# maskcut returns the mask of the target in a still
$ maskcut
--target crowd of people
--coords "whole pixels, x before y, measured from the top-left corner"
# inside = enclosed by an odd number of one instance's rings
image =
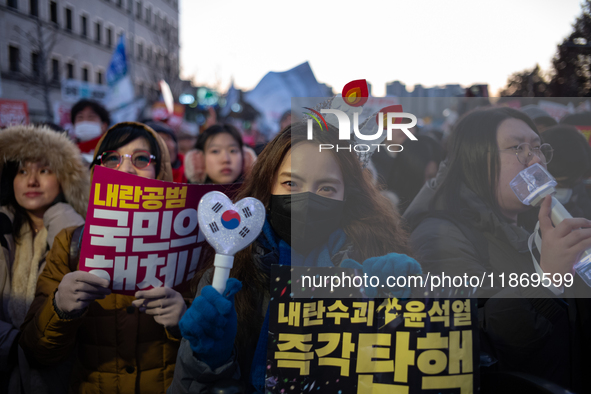
[[[109,113],[99,104],[84,99],[72,108],[72,136],[44,125],[12,126],[0,132],[0,392],[15,393],[204,393],[221,383],[231,382],[244,393],[265,392],[271,265],[359,268],[370,275],[389,275],[515,273],[572,274],[582,252],[591,247],[591,200],[584,181],[591,176],[591,149],[587,140],[575,126],[591,125],[591,114],[576,114],[557,122],[537,106],[519,110],[502,107],[477,108],[460,117],[448,138],[435,131],[414,130],[417,141],[400,138],[401,152],[377,151],[365,168],[353,150],[318,151],[318,144],[339,145],[338,132],[331,124],[323,132],[318,124],[292,120],[289,112],[283,116],[280,132],[262,148],[249,146],[236,126],[219,122],[201,131],[193,150],[181,155],[175,132],[164,123],[151,120],[110,124]],[[239,184],[234,201],[253,196],[267,208],[263,230],[254,243],[238,253],[223,295],[212,288],[213,258],[194,276],[191,289],[183,294],[164,286],[127,296],[111,293],[108,280],[78,269],[79,250],[93,172],[97,165],[145,178],[184,183],[211,184]],[[479,288],[477,292],[481,374],[493,371],[521,372],[538,377],[577,393],[589,391],[584,377],[591,343],[586,334],[591,327],[591,289],[575,295],[566,287],[551,285],[545,288]],[[523,205],[508,184],[521,171],[536,164],[548,169],[558,183],[555,196],[574,216],[555,226],[550,222],[551,198],[547,197],[539,208]],[[412,297],[410,288],[380,289],[377,297]],[[542,241],[535,260],[528,242],[538,223]],[[312,140],[307,132],[311,124],[314,131]]]

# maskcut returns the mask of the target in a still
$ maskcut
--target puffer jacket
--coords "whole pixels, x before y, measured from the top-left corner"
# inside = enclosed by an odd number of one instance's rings
[[[412,229],[411,244],[425,273],[453,275],[488,275],[492,272],[495,276],[496,287],[491,289],[487,282],[475,295],[479,296],[480,346],[482,351],[492,356],[490,370],[521,372],[541,377],[577,392],[586,392],[587,387],[582,390],[582,372],[589,362],[586,356],[591,348],[583,333],[588,333],[591,327],[589,313],[591,307],[588,299],[556,298],[549,290],[542,287],[528,288],[513,288],[507,285],[508,276],[511,272],[532,274],[536,272],[527,243],[530,234],[525,230],[494,214],[475,193],[463,185],[460,191],[463,207],[460,215],[455,215],[452,221],[433,214],[433,210],[443,209],[437,201],[433,201],[437,187],[446,175],[447,167],[442,163],[437,177],[425,185],[403,216]],[[505,287],[501,289],[498,274],[505,272]],[[483,239],[486,250],[478,250],[481,245],[473,241]],[[463,231],[458,225],[458,221],[466,226]],[[470,237],[466,235],[469,230],[476,234]]]
[[[140,312],[131,304],[135,297],[112,294],[91,304],[81,317],[73,319],[61,319],[54,308],[54,296],[61,280],[69,271],[70,249],[74,227],[61,232],[56,238],[55,244],[47,256],[47,265],[38,282],[36,297],[24,323],[20,343],[30,356],[42,364],[53,364],[69,358],[75,353],[75,363],[70,388],[71,393],[164,393],[171,383],[180,340],[171,335],[150,316]],[[147,128],[158,141],[162,159],[161,167],[156,179],[171,181],[172,175],[170,162],[166,145],[152,129]]]
[[[18,350],[15,341],[19,333],[19,329],[35,296],[35,289],[38,277],[44,268],[46,255],[56,236],[62,229],[83,224],[88,201],[89,181],[88,170],[83,166],[78,148],[65,135],[44,127],[26,126],[15,126],[0,131],[0,174],[6,162],[20,162],[45,160],[55,173],[63,194],[62,201],[51,206],[43,216],[44,226],[35,236],[26,222],[22,227],[17,243],[13,237],[14,206],[0,206],[0,371],[6,378],[9,391],[44,392],[45,384],[39,374],[49,370],[33,370]]]

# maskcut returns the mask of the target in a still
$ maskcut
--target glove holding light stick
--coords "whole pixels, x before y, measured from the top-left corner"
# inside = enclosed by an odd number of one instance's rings
[[[255,240],[261,232],[265,218],[265,207],[259,200],[250,197],[242,199],[235,204],[224,194],[214,190],[204,195],[200,201],[198,208],[198,220],[200,230],[204,235],[208,243],[213,247],[216,252],[214,263],[215,269],[211,286],[223,295],[233,264],[235,254],[245,248]]]
[[[556,192],[555,187],[557,183],[553,177],[541,165],[536,163],[520,172],[510,183],[511,188],[522,203],[526,205],[539,206],[547,195],[552,195]],[[591,287],[591,247],[582,253],[574,267],[575,271],[580,275],[587,285]],[[552,196],[550,219],[555,227],[559,225],[563,220],[572,218],[572,216],[556,198]],[[537,226],[534,236],[537,236]]]

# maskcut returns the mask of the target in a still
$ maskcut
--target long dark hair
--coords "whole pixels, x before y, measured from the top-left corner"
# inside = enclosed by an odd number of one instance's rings
[[[554,150],[553,159],[547,166],[548,170],[556,179],[560,187],[572,188],[585,177],[589,177],[591,170],[591,148],[583,135],[574,126],[566,125],[558,125],[546,129],[543,134],[544,142],[550,144]]]
[[[387,188],[395,193],[399,199],[398,208],[399,212],[403,213],[407,208],[419,192],[425,183],[425,172],[429,163],[433,162],[438,165],[442,159],[443,151],[439,143],[429,136],[421,136],[415,141],[407,141],[404,145],[403,153],[399,154],[391,165],[390,172],[387,178]]]
[[[400,253],[411,254],[407,242],[407,234],[399,228],[400,217],[392,208],[390,202],[382,196],[374,185],[370,172],[362,169],[355,153],[340,149],[338,155],[332,151],[324,151],[323,153],[332,155],[337,162],[342,172],[345,185],[345,197],[344,216],[342,222],[343,229],[352,243],[360,258],[364,259],[389,253],[395,250]],[[253,197],[258,199],[268,208],[276,173],[285,157],[292,147],[299,143],[306,142],[311,142],[315,144],[328,144],[344,146],[342,142],[337,139],[338,131],[330,126],[328,131],[314,130],[316,134],[313,141],[307,141],[307,125],[303,121],[288,127],[267,145],[257,160],[251,173],[236,195],[237,200],[247,197]]]
[[[348,240],[352,243],[361,262],[370,257],[383,255],[392,252],[411,254],[407,241],[407,233],[400,227],[400,216],[396,213],[388,200],[382,196],[374,185],[369,171],[362,169],[355,153],[340,149],[338,154],[323,152],[334,156],[340,167],[344,178],[346,198],[342,226]],[[269,278],[258,268],[253,260],[253,244],[244,250],[236,254],[231,276],[243,281],[243,288],[235,297],[239,328],[236,340],[236,345],[243,346],[252,342],[252,338],[258,338],[262,322],[259,300],[269,287]],[[307,126],[303,122],[289,126],[277,135],[265,148],[259,156],[253,168],[235,197],[235,201],[248,197],[258,198],[268,209],[274,181],[281,164],[292,147],[299,143],[307,141]],[[328,131],[323,131],[314,125],[314,140],[309,142],[345,146],[337,139],[338,131],[330,125]],[[194,284],[198,283],[208,269],[213,266],[212,260],[196,275]]]
[[[91,164],[91,169],[93,165],[100,164],[99,158],[104,152],[117,149],[139,138],[143,138],[147,140],[150,148],[150,153],[156,157],[155,170],[156,175],[160,174],[160,170],[162,163],[162,158],[160,148],[158,143],[154,137],[143,125],[139,124],[122,123],[113,126],[107,133],[95,155],[94,160]]]
[[[460,188],[463,183],[478,196],[497,216],[502,217],[497,198],[497,185],[499,177],[499,151],[497,141],[497,129],[504,120],[512,118],[524,121],[533,131],[539,134],[534,122],[524,113],[508,107],[497,107],[485,109],[476,109],[463,116],[457,124],[452,133],[449,145],[448,172],[444,180],[438,189],[432,204],[440,203],[444,204],[441,208],[458,214],[464,206],[460,196]]]

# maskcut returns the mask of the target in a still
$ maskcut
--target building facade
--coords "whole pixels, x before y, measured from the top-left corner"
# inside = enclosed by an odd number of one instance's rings
[[[81,86],[107,85],[106,74],[112,54],[120,38],[125,37],[128,68],[134,83],[136,97],[146,97],[148,103],[157,100],[159,92],[158,80],[165,79],[174,91],[178,84],[180,88],[179,71],[179,0],[0,0],[0,55],[1,99],[27,100],[31,122],[52,120],[55,103],[73,99],[63,94],[61,87],[78,80]]]
[[[394,81],[386,84],[386,94],[389,96],[394,96],[398,97],[405,110],[421,117],[438,117],[442,115],[443,111],[453,105],[456,101],[454,98],[465,96],[466,89],[457,84],[447,84],[443,86],[425,87],[420,84],[415,84],[413,90],[409,92],[405,84],[399,81]]]

